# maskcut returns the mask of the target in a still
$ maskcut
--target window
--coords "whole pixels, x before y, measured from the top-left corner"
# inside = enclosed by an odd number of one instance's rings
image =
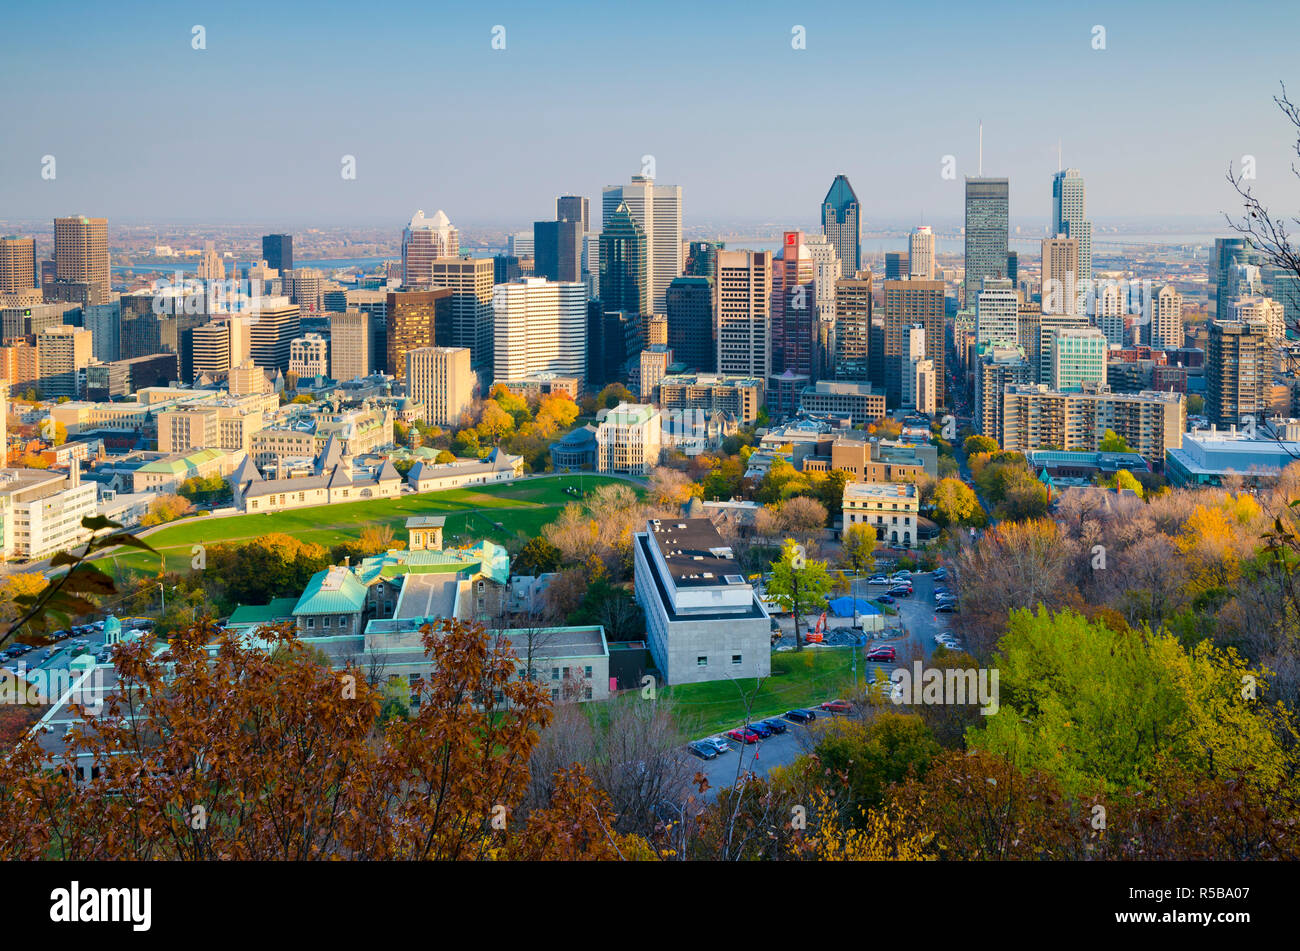
[[[592,678],[593,674],[593,668],[590,666],[584,666],[584,676],[588,679]]]
[[[348,620],[347,616],[339,616],[338,621],[338,627],[348,627]]]
[[[697,656],[697,666],[702,667],[706,667],[708,664],[708,660],[707,656]]]
[[[731,657],[731,661],[732,665],[742,665],[742,654],[733,654]]]
[[[314,618],[310,617],[306,617],[306,627],[310,629],[314,627]]]
[[[552,667],[551,674],[551,679],[554,681],[558,681],[560,678],[560,667]]]
[[[332,619],[328,616],[323,616],[321,620],[322,620],[322,627],[327,628],[331,626],[331,621]]]

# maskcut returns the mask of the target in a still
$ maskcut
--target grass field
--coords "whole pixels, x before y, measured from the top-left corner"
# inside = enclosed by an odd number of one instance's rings
[[[518,537],[534,537],[577,497],[564,491],[569,486],[587,492],[620,480],[589,474],[530,479],[510,483],[332,505],[282,512],[221,517],[202,516],[165,527],[146,537],[150,544],[166,558],[166,570],[188,571],[193,545],[245,541],[275,532],[291,534],[300,540],[330,546],[358,538],[365,526],[386,524],[391,526],[399,543],[404,544],[404,519],[414,515],[445,515],[444,544],[470,543],[485,538],[504,544]],[[153,575],[159,570],[159,556],[132,549],[121,549],[102,558],[124,571]]]
[[[772,676],[763,681],[753,701],[750,719],[759,719],[783,713],[791,708],[816,705],[851,690],[853,679],[851,648],[827,647],[772,654]],[[672,698],[679,726],[689,736],[701,736],[733,728],[745,721],[745,697],[753,696],[756,680],[742,679],[663,687],[661,693]],[[865,676],[864,665],[860,658],[858,676],[860,686]]]

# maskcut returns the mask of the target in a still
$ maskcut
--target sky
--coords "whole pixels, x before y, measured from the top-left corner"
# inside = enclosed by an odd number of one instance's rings
[[[749,221],[811,228],[834,174],[847,173],[862,204],[864,228],[961,222],[963,176],[977,173],[978,123],[984,123],[983,173],[1010,177],[1012,223],[1046,219],[1060,143],[1066,165],[1082,171],[1095,224],[1208,218],[1238,207],[1224,176],[1229,163],[1254,155],[1257,190],[1279,209],[1300,210],[1300,184],[1292,173],[1296,134],[1271,100],[1282,80],[1300,98],[1300,18],[1291,2],[983,2],[876,3],[646,2],[269,3],[71,2],[11,5],[0,45],[6,95],[0,100],[0,221],[82,213],[121,220],[402,226],[416,210],[444,210],[458,226],[518,227],[553,216],[555,195],[583,194],[597,207],[602,186],[626,182],[652,156],[658,182],[683,186],[685,225]],[[342,177],[344,156],[355,157],[355,179]],[[44,156],[54,156],[54,179],[42,178]],[[804,27],[805,49],[793,49],[794,27]],[[203,26],[206,49],[194,49],[194,26]],[[945,156],[953,156],[954,180],[941,176]],[[505,49],[493,49],[495,27],[504,27]]]

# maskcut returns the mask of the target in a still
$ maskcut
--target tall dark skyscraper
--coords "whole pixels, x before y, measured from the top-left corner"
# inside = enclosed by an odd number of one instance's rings
[[[884,272],[885,280],[901,280],[909,278],[909,259],[908,252],[891,251],[885,253],[885,263]]]
[[[717,260],[718,251],[725,249],[725,243],[699,240],[690,242],[685,265],[685,276],[698,277],[705,277],[716,280]]]
[[[562,196],[556,199],[556,219],[560,221],[575,221],[580,223],[580,235],[590,232],[589,198],[578,196]]]
[[[647,260],[649,251],[645,233],[634,218],[625,202],[621,202],[604,223],[600,238],[600,298],[604,311],[626,311],[639,314],[649,313],[649,283],[647,277]]]
[[[274,234],[262,236],[262,256],[266,261],[268,267],[278,270],[282,273],[293,268],[292,234]]]
[[[841,174],[836,176],[823,202],[821,218],[824,233],[829,239],[842,265],[842,273],[846,275],[855,274],[861,266],[860,245],[860,208],[858,200],[846,176]]]
[[[534,223],[534,275],[553,281],[568,282],[581,282],[582,244],[582,226],[579,220],[538,221]]]
[[[973,310],[985,278],[1006,278],[1008,265],[1009,185],[1007,178],[987,178],[967,177],[965,181],[965,307]]]
[[[666,297],[666,307],[668,346],[672,349],[674,360],[700,372],[714,372],[716,365],[716,342],[714,338],[712,279],[701,276],[687,276],[674,279],[669,285]]]

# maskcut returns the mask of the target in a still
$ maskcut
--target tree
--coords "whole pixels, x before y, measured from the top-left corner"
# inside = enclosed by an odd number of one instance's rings
[[[796,496],[784,500],[774,507],[778,524],[781,531],[800,540],[806,547],[810,547],[823,532],[829,516],[826,507],[812,497]]]
[[[636,397],[622,383],[614,382],[603,388],[597,396],[595,401],[597,408],[612,408],[622,403],[636,403]]]
[[[1126,453],[1132,451],[1130,445],[1125,440],[1112,430],[1108,429],[1104,433],[1103,438],[1098,445],[1098,451],[1102,452],[1119,453]]]
[[[1204,397],[1199,394],[1189,394],[1186,399],[1186,410],[1189,415],[1202,415],[1204,411]]]
[[[963,450],[968,457],[977,453],[996,453],[1000,447],[995,439],[981,434],[975,434],[966,438],[963,443]]]
[[[516,574],[534,576],[560,570],[562,558],[561,550],[545,537],[535,536],[527,541],[515,559],[514,570]]]
[[[483,411],[477,426],[477,431],[480,441],[490,441],[495,443],[515,429],[515,419],[494,401],[487,401],[483,407]]]
[[[700,492],[700,487],[690,480],[685,473],[658,465],[650,471],[648,497],[652,504],[661,508],[677,511]]]
[[[212,579],[220,579],[224,589],[224,600],[232,606],[239,604],[264,604],[277,597],[296,596],[302,593],[312,575],[330,565],[330,554],[322,545],[303,542],[286,533],[270,533],[242,544],[230,543],[213,546],[208,551],[208,566],[205,576]]]
[[[846,718],[832,720],[819,731],[813,752],[819,768],[823,769],[828,777],[837,779],[846,786],[847,796],[842,800],[851,822],[883,803],[888,787],[912,775],[923,778],[932,760],[942,751],[919,716],[886,711],[869,720]]]
[[[772,574],[767,586],[767,596],[778,603],[784,611],[794,613],[796,649],[802,649],[803,633],[800,629],[802,614],[825,611],[828,596],[834,586],[825,561],[809,560],[798,544],[792,539],[787,539],[783,546],[781,557],[771,564]]]
[[[152,501],[147,512],[141,519],[141,526],[150,526],[168,523],[193,513],[194,505],[187,499],[180,495],[170,494],[162,494]]]
[[[935,485],[933,500],[934,511],[938,521],[943,525],[952,526],[970,524],[978,524],[977,514],[983,514],[977,497],[972,489],[958,478],[943,478]]]
[[[841,546],[846,562],[852,570],[855,577],[862,573],[870,572],[874,565],[874,553],[877,543],[877,535],[875,529],[865,524],[853,523],[844,528]]]
[[[1102,480],[1099,484],[1103,487],[1116,489],[1120,491],[1131,491],[1140,498],[1145,498],[1145,488],[1135,475],[1127,470],[1117,470],[1112,477]]]

